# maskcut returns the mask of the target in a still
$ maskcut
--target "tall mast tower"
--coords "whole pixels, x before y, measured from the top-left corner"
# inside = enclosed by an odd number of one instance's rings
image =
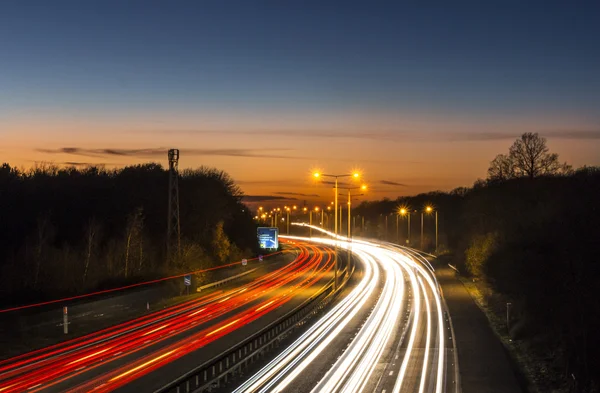
[[[167,237],[167,252],[168,260],[171,261],[175,255],[179,256],[181,249],[180,226],[179,194],[178,183],[178,173],[179,149],[171,149],[168,151],[169,169],[169,183],[168,206]]]

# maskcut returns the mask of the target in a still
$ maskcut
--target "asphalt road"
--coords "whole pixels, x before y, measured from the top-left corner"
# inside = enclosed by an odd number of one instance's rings
[[[106,338],[98,339],[90,344],[78,342],[71,348],[60,347],[56,354],[51,354],[42,359],[25,359],[22,364],[12,368],[17,362],[4,362],[4,369],[0,369],[0,392],[19,391],[89,391],[94,388],[98,391],[110,391],[120,388],[124,391],[150,391],[163,385],[229,346],[233,342],[261,328],[292,308],[331,279],[331,263],[327,264],[328,256],[313,252],[303,261],[284,265],[285,271],[263,276],[259,279],[238,287],[230,291],[219,289],[212,294],[202,293],[203,300],[192,301],[167,309],[137,326],[126,326],[119,332],[111,330]]]
[[[493,331],[485,315],[472,298],[462,283],[456,276],[454,271],[442,262],[434,262],[436,270],[436,275],[441,286],[451,315],[455,332],[461,383],[463,393],[518,393],[522,391],[509,358],[500,341]]]
[[[148,287],[131,289],[107,295],[34,308],[16,311],[0,315],[0,360],[16,356],[37,349],[42,348],[71,339],[145,315],[151,312],[184,302],[198,296],[194,291],[188,296],[184,295],[183,277],[173,281],[154,284]],[[207,274],[205,282],[193,284],[202,284],[219,280],[242,273],[249,269],[258,268],[258,270],[237,279],[226,287],[231,289],[249,282],[293,259],[293,254],[279,254],[265,259],[265,263],[252,262],[246,267],[239,266],[220,269]],[[69,332],[66,336],[63,332],[63,306],[68,306]],[[204,290],[203,295],[214,290]]]
[[[454,343],[445,304],[427,260],[412,252],[394,247],[386,243],[358,241],[350,243],[341,238],[338,243],[341,248],[351,247],[360,261],[362,273],[347,290],[345,295],[297,339],[239,385],[235,392],[362,392],[457,392]],[[312,239],[318,243],[331,244],[332,239]]]

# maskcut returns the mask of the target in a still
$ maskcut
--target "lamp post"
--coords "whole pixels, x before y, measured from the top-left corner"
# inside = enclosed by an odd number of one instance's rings
[[[396,214],[396,239],[398,244],[400,244],[399,229],[399,216],[400,215]]]
[[[410,211],[406,208],[403,207],[399,209],[399,214],[403,216],[405,216],[406,215],[408,220],[407,231],[407,244],[411,245],[410,244]]]
[[[423,236],[423,229],[424,225],[423,212],[421,212],[421,229],[420,244],[420,248],[423,252],[424,241]]]
[[[309,213],[309,226],[310,224],[309,231],[309,237],[312,237],[312,216],[313,210],[310,210]],[[320,208],[318,206],[314,208],[314,211],[317,215],[317,219],[318,217],[318,213]]]
[[[325,209],[321,209],[321,228],[324,228],[324,219]],[[319,209],[318,207],[315,209]]]
[[[291,209],[290,208],[286,206],[285,209],[287,213],[287,227],[286,232],[289,236],[290,224],[290,213]]]
[[[428,214],[432,214],[430,213],[435,212],[435,251],[437,254],[438,248],[438,211],[431,206],[427,206],[426,209],[426,213]]]
[[[438,224],[437,215],[437,209],[435,212],[435,244],[436,250],[437,252],[438,244],[438,229],[437,222]],[[424,246],[423,241],[423,212],[421,212],[421,249],[422,251]],[[426,206],[425,209],[425,213],[429,214],[433,212],[434,210],[432,206]]]
[[[341,235],[342,229],[342,216],[343,218],[342,209],[343,204],[340,204],[339,207],[339,231]]]
[[[334,202],[334,211],[335,215],[334,220],[335,218],[334,234],[338,234],[337,216],[338,202],[338,178],[349,177],[357,179],[361,176],[359,173],[346,174],[336,175],[324,174],[317,172],[312,175],[318,179],[322,177],[330,177],[335,179],[334,192],[335,197]]]
[[[368,188],[367,187],[366,185],[363,185],[359,187],[351,187],[345,188],[348,192],[348,203],[347,201],[348,209],[347,238],[351,239],[352,230],[351,229],[351,223],[352,219],[351,214],[352,198],[364,195],[365,194],[351,194],[351,190],[359,189],[364,191]]]
[[[352,260],[351,256],[352,240],[352,234],[351,223],[352,219],[351,214],[352,198],[364,195],[365,194],[351,194],[351,189],[356,189],[367,190],[367,185],[363,185],[360,187],[351,187],[347,188],[348,194],[348,203],[347,201],[348,209],[347,236],[350,242],[350,246],[347,250],[347,266],[346,270],[349,274],[351,270],[351,264]],[[340,208],[341,210],[341,205]]]
[[[357,179],[360,177],[360,173],[344,174],[338,175],[324,174],[316,172],[312,175],[317,179],[324,177],[330,177],[335,179],[334,188],[334,197],[335,195],[334,204],[334,233],[336,236],[338,232],[337,221],[338,195],[338,179],[344,177],[349,177]],[[337,240],[335,243],[335,256],[334,279],[334,290],[337,290],[338,260],[337,255]]]

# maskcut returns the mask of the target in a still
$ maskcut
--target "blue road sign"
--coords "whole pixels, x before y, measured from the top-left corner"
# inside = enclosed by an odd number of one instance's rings
[[[185,276],[184,277],[184,283],[186,286],[190,286],[191,284],[191,275],[187,275]]]
[[[260,248],[265,249],[278,249],[278,228],[274,227],[259,227],[257,230],[258,239]]]

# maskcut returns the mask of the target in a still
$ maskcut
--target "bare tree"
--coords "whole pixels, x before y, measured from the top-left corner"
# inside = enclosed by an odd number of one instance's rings
[[[520,177],[526,177],[533,178],[545,175],[551,175],[569,172],[572,168],[568,165],[559,163],[558,154],[554,153],[549,153],[545,138],[540,137],[538,133],[524,133],[521,137],[516,140],[509,150],[509,157],[513,164],[516,175]]]
[[[516,177],[516,173],[515,166],[514,162],[510,156],[503,154],[498,154],[490,164],[490,166],[488,169],[488,180],[498,180],[502,181],[510,179]]]
[[[136,241],[140,241],[142,229],[143,217],[143,208],[138,208],[128,217],[127,224],[126,242],[125,259],[125,269],[124,274],[126,278],[128,276],[129,268],[129,263],[132,245],[134,245]]]
[[[48,246],[54,234],[54,229],[50,221],[50,216],[48,212],[38,219],[37,224],[37,240],[35,250],[35,267],[33,288],[37,288],[39,283],[39,276],[43,260],[46,259],[46,254],[48,251]]]
[[[95,218],[90,219],[86,228],[85,237],[86,235],[86,251],[84,271],[83,280],[84,285],[87,278],[90,264],[94,250],[97,245],[97,241],[99,228],[99,225]]]

